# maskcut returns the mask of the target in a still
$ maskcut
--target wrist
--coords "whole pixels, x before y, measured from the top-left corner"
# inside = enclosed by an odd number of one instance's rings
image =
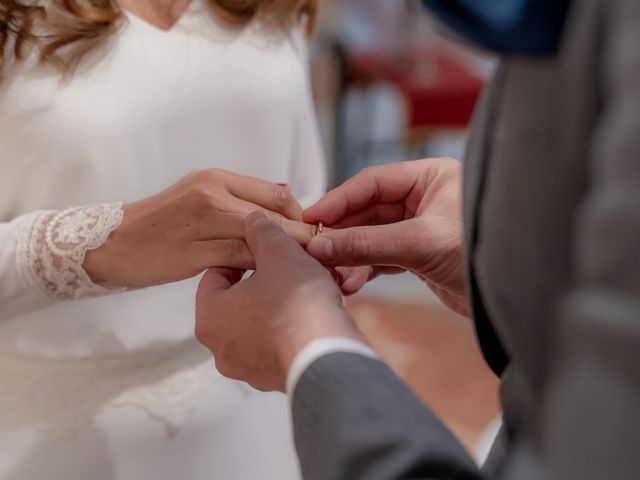
[[[115,285],[107,267],[111,263],[109,259],[109,239],[102,245],[95,249],[89,250],[86,252],[82,267],[94,284],[110,284]]]
[[[300,379],[308,368],[320,358],[333,353],[350,353],[376,359],[378,357],[375,351],[366,343],[362,341],[344,337],[324,337],[311,342],[298,353],[288,371],[286,377],[286,393],[291,401],[293,399],[296,387]]]
[[[114,269],[120,248],[118,247],[120,235],[126,224],[127,217],[128,205],[123,205],[121,208],[123,212],[123,219],[119,226],[110,232],[109,236],[106,239],[100,246],[94,249],[87,250],[82,265],[82,267],[94,284],[105,285],[116,287],[126,287],[123,281],[116,275],[117,269]]]
[[[278,347],[279,359],[285,377],[299,353],[315,340],[332,337],[348,338],[369,345],[367,340],[357,327],[355,323],[341,306],[330,311],[301,313],[298,318],[293,320],[292,327],[287,334],[279,336],[280,342]],[[299,321],[302,317],[305,321]]]

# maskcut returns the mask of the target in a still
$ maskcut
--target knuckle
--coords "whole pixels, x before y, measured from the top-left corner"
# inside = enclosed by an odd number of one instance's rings
[[[284,217],[268,212],[267,215],[268,219],[262,219],[252,222],[250,228],[251,232],[263,238],[279,237],[281,232],[284,221]]]
[[[245,257],[247,253],[246,243],[242,240],[230,239],[225,244],[225,255],[228,259],[235,260],[240,259]]]
[[[359,262],[367,259],[369,255],[369,246],[367,234],[361,230],[357,230],[352,232],[347,239],[346,248],[346,253],[351,260],[355,262]]]
[[[370,225],[377,225],[384,222],[382,221],[385,217],[383,214],[384,205],[376,205],[375,208],[371,209],[367,214],[364,219],[364,223]]]
[[[305,240],[308,242],[317,234],[319,230],[317,225],[311,224],[304,224],[305,226]]]
[[[204,185],[200,183],[192,184],[187,192],[187,197],[190,203],[196,208],[201,207],[208,206],[212,203],[213,199],[213,195],[211,191]]]
[[[201,320],[197,315],[196,319],[194,331],[195,336],[198,341],[212,350],[215,350],[215,344],[214,339],[206,322]]]
[[[183,177],[182,182],[189,184],[197,183],[201,177],[202,173],[202,170],[193,170]]]
[[[218,211],[221,207],[225,205],[226,199],[224,193],[211,188],[205,184],[197,183],[190,187],[187,193],[187,200],[192,208],[196,210],[204,210],[208,211],[213,210]]]
[[[439,160],[444,163],[452,165],[459,165],[460,162],[458,161],[452,157],[440,157],[440,159]]]
[[[188,174],[186,178],[188,179],[190,184],[195,185],[204,185],[202,186],[210,185],[213,183],[217,183],[220,177],[218,169],[210,169],[195,170]]]
[[[240,355],[239,345],[234,342],[226,342],[215,355],[215,362],[217,370],[225,377],[233,379],[241,379],[241,373],[243,370],[242,364],[240,362]]]
[[[361,170],[360,175],[363,176],[369,176],[375,174],[376,170],[376,167],[372,166],[368,166]]]
[[[457,168],[461,166],[461,162],[457,160],[452,157],[443,157],[442,156],[441,161],[451,167],[456,168]]]
[[[459,161],[451,157],[440,157],[435,160],[444,171],[452,172],[456,172],[461,171],[463,165]]]
[[[460,162],[451,158],[446,157],[444,158],[438,159],[438,163],[435,166],[433,177],[433,181],[437,181],[442,186],[448,185],[455,186],[462,178],[462,170],[463,168]]]
[[[215,360],[216,360],[215,365],[219,373],[225,377],[229,378],[233,377],[233,372],[228,362],[225,360],[224,355],[216,355]]]
[[[269,214],[269,218],[274,222],[280,227],[283,227],[284,223],[284,217],[280,216],[282,215],[274,214]]]
[[[370,166],[366,167],[357,175],[353,178],[358,180],[365,179],[375,178],[380,175],[384,173],[385,166],[381,166]]]
[[[210,168],[202,171],[202,178],[203,180],[211,182],[211,181],[216,182],[222,180],[224,177],[225,173],[223,170],[216,168]]]
[[[254,237],[261,239],[271,230],[271,226],[268,222],[260,220],[250,222],[248,229],[248,233]]]
[[[292,203],[293,197],[288,186],[276,185],[274,192],[274,197],[277,207],[283,209],[287,207]]]

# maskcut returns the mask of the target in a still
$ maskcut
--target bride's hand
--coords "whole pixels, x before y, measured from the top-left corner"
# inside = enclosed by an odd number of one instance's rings
[[[301,218],[302,209],[289,191],[288,187],[216,169],[191,173],[163,192],[140,201],[124,205],[124,217],[122,223],[101,247],[87,252],[83,267],[94,282],[119,287],[143,287],[176,281],[191,277],[214,265],[245,269],[253,269],[254,260],[244,241],[244,218],[252,211],[263,210],[280,223],[288,234],[304,245],[315,233],[315,226],[302,223]]]

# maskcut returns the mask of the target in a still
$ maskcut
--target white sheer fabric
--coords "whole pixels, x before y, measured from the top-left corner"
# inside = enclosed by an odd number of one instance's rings
[[[216,167],[291,185],[292,192],[307,206],[322,194],[325,176],[309,89],[303,31],[276,32],[257,22],[242,30],[226,29],[205,13],[203,0],[196,0],[175,28],[165,33],[132,16],[107,46],[91,55],[70,82],[60,83],[57,73],[29,62],[13,72],[0,87],[0,360],[0,477],[15,480],[39,478],[150,479],[271,478],[285,480],[299,477],[291,439],[286,397],[256,392],[217,375],[209,352],[193,339],[194,295],[198,280],[115,294],[91,283],[79,266],[86,249],[96,247],[120,221],[119,205],[158,192],[192,170]]]

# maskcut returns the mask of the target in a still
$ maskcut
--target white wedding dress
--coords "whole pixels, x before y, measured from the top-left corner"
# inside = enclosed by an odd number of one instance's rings
[[[303,29],[279,33],[257,21],[242,30],[229,30],[206,14],[203,0],[196,0],[172,31],[161,31],[132,15],[107,44],[89,56],[70,80],[62,83],[58,73],[29,59],[9,73],[0,86],[0,235],[0,478],[10,480],[132,480],[291,479],[299,477],[291,436],[287,400],[284,395],[258,393],[242,383],[224,379],[216,372],[209,352],[194,341],[194,296],[197,280],[120,294],[92,285],[77,263],[86,249],[100,244],[121,219],[119,203],[137,200],[165,188],[192,170],[216,167],[288,184],[304,205],[321,196],[326,178],[310,95]],[[90,208],[64,210],[94,203]]]

